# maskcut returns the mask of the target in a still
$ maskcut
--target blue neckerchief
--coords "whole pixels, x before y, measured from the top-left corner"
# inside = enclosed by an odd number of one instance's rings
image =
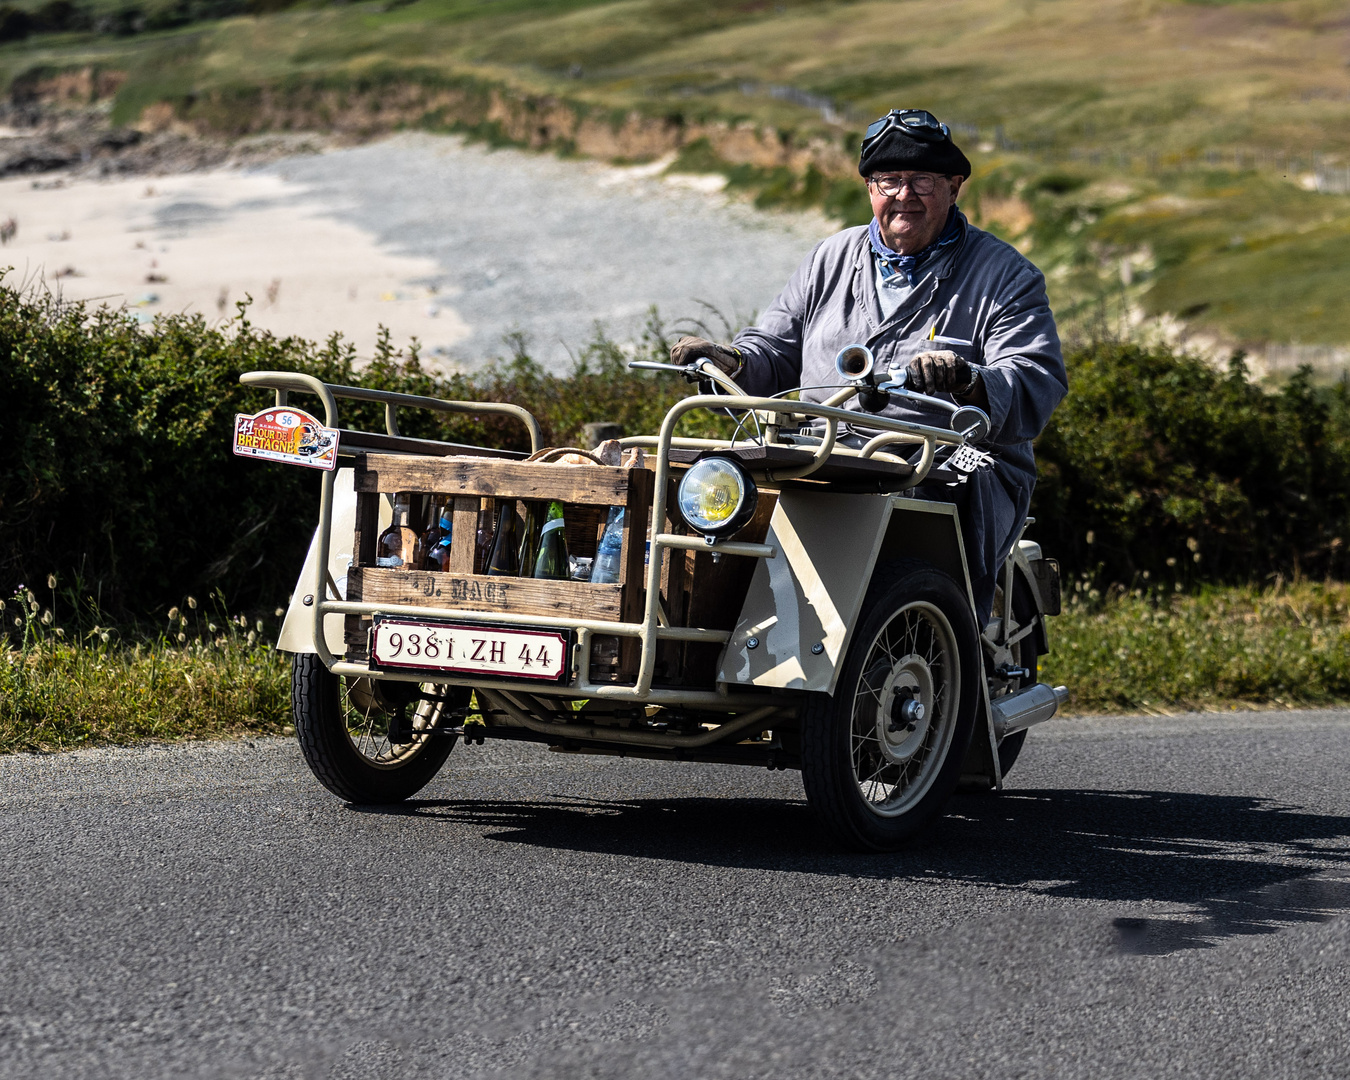
[[[921,268],[940,252],[954,244],[961,237],[963,217],[953,206],[946,224],[938,239],[927,247],[912,255],[899,254],[885,245],[880,233],[878,220],[874,217],[869,228],[869,235],[871,247],[881,269],[883,280],[902,273],[911,287],[915,285]]]

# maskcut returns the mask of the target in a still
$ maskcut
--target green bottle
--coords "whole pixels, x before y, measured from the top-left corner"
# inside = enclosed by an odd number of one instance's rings
[[[539,547],[541,519],[544,515],[544,504],[536,501],[526,501],[525,512],[518,555],[518,563],[522,577],[531,574],[537,558]]]
[[[558,501],[550,501],[548,508],[547,518],[543,525],[539,540],[539,550],[534,566],[533,576],[537,578],[565,580],[569,578],[569,562],[564,527],[563,504]]]
[[[486,571],[489,576],[515,576],[519,575],[517,519],[513,504],[504,499],[499,505],[498,519],[491,552]]]

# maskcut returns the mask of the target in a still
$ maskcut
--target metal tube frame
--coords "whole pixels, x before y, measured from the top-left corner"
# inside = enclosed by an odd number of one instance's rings
[[[276,390],[276,407],[286,406],[289,392],[307,392],[318,396],[324,404],[326,427],[338,427],[337,398],[385,404],[386,432],[391,436],[400,436],[396,412],[399,407],[410,407],[450,413],[486,413],[512,416],[521,421],[529,432],[532,454],[541,448],[542,432],[536,419],[528,410],[513,404],[497,402],[463,402],[336,384],[327,384],[313,376],[295,372],[257,371],[241,374],[241,384]]]

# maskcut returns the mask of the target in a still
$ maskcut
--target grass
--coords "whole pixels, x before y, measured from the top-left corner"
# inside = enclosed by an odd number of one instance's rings
[[[981,219],[1017,242],[1050,276],[1053,301],[1069,315],[1103,308],[1174,314],[1233,343],[1345,343],[1350,337],[1342,267],[1350,250],[1350,198],[1303,191],[1315,154],[1335,167],[1350,163],[1350,89],[1339,0],[1219,3],[1137,0],[763,0],[734,4],[700,0],[420,0],[404,4],[302,4],[264,16],[239,16],[131,36],[51,34],[0,47],[0,84],[38,69],[95,65],[127,72],[112,113],[127,123],[155,102],[172,102],[182,118],[228,132],[306,124],[369,132],[407,124],[439,125],[573,151],[575,141],[552,121],[505,133],[493,94],[621,123],[634,112],[698,138],[698,124],[750,122],[769,139],[725,142],[722,161],[703,153],[697,167],[724,172],[766,205],[822,205],[849,223],[868,213],[850,173],[857,133],[868,120],[894,104],[923,104],[955,123],[978,168],[967,201]],[[834,116],[776,91],[786,87],[831,99]],[[399,85],[422,87],[426,113],[399,92]],[[88,0],[99,11],[127,7],[121,0]],[[1056,185],[1068,169],[1081,184]]]
[[[1081,581],[1060,616],[1050,621],[1052,652],[1041,660],[1041,680],[1071,687],[1069,713],[1152,712],[1240,707],[1326,706],[1350,701],[1350,585],[1302,583],[1291,586],[1208,589],[1196,594],[1113,590],[1103,597]],[[218,738],[250,734],[290,735],[288,660],[265,640],[266,621],[175,607],[161,628],[120,633],[84,619],[86,629],[60,627],[36,595],[25,592],[6,603],[8,647],[0,651],[0,752],[68,750],[88,745]]]
[[[85,745],[124,744],[142,740],[206,739],[245,734],[282,734],[290,730],[289,661],[267,642],[268,621],[220,612],[206,614],[191,597],[153,632],[141,627],[121,631],[98,624],[92,603],[62,627],[53,616],[55,589],[46,606],[28,589],[4,604],[7,641],[0,637],[0,752],[69,750]]]
[[[1350,701],[1350,584],[1304,582],[1267,588],[1208,588],[1194,594],[1116,589],[1103,596],[1080,582],[1061,615],[1050,622],[1052,652],[1041,661],[1041,680],[1071,689],[1070,710],[1076,713],[1206,710],[1240,707],[1325,706]]]

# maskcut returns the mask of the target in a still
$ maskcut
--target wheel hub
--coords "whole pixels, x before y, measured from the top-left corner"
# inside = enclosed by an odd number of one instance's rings
[[[886,673],[880,690],[876,722],[876,733],[882,755],[893,763],[906,764],[924,745],[933,717],[934,681],[930,667],[922,657],[911,653],[900,658]]]

